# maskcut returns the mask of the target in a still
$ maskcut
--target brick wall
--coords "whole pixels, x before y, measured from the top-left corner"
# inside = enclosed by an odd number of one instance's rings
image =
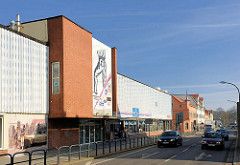
[[[51,76],[49,80],[50,100],[50,118],[63,117],[80,117],[91,118],[92,116],[93,97],[92,96],[92,34],[82,28],[63,16],[51,18],[48,21],[49,46],[50,52],[50,70],[49,75],[51,75],[51,66],[51,62],[60,61],[60,94],[56,95],[52,95],[52,85]]]

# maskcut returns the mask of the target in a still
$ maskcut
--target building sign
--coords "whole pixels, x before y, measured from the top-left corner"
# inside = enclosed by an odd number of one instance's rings
[[[139,117],[139,108],[132,108],[132,116],[135,117]]]
[[[111,72],[112,64],[112,59],[111,48],[110,48],[93,38],[92,41],[93,48],[92,51],[92,68],[93,74],[92,72],[93,84],[93,115],[100,116],[112,116],[112,76]]]

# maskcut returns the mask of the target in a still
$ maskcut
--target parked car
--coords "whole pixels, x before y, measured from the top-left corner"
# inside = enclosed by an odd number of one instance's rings
[[[201,148],[204,149],[208,148],[209,147],[215,148],[224,149],[224,140],[222,136],[220,136],[222,135],[216,132],[208,132],[210,133],[206,133],[203,137],[203,138],[201,142]]]
[[[216,132],[220,133],[221,135],[224,139],[224,140],[228,140],[229,139],[229,135],[227,131],[224,129],[218,129]]]
[[[208,127],[204,130],[204,135],[207,135],[205,134],[213,131],[213,129],[212,128]]]
[[[236,123],[233,123],[229,124],[229,128],[230,127],[233,129],[237,128],[237,127]]]
[[[166,131],[162,133],[158,140],[158,147],[169,145],[176,146],[176,148],[179,144],[181,147],[182,143],[182,137],[178,131]]]

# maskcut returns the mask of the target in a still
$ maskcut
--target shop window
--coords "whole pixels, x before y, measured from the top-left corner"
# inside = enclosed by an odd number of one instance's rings
[[[188,123],[186,121],[185,125],[185,129],[188,130]]]
[[[53,62],[52,65],[52,94],[60,94],[60,63],[58,62]]]

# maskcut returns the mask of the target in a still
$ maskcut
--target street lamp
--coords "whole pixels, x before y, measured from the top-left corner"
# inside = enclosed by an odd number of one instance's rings
[[[236,103],[237,105],[237,102],[236,101],[228,100],[227,101]]]
[[[228,84],[233,86],[237,89],[239,97],[239,99],[237,103],[237,147],[240,148],[240,92],[238,87],[234,84],[229,82],[221,81],[220,83],[224,84]]]

